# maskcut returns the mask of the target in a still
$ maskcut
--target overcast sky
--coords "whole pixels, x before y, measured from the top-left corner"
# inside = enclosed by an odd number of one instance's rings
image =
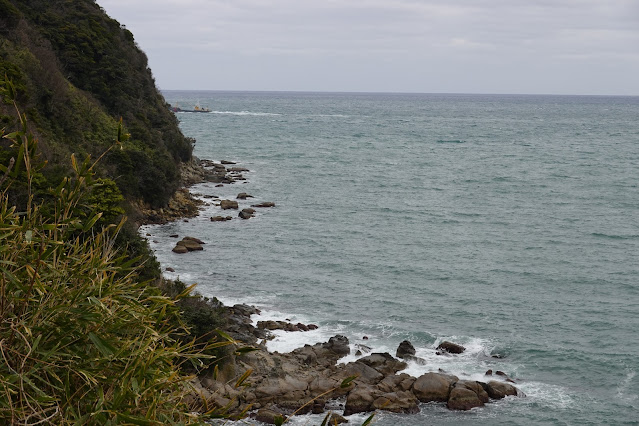
[[[408,92],[442,93],[498,93],[639,95],[639,0],[260,0],[97,0],[107,13],[132,31],[139,46],[146,52],[158,86],[164,89]]]

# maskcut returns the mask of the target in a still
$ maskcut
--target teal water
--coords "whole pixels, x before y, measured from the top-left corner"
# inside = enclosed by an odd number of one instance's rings
[[[239,191],[254,195],[254,201],[274,201],[277,208],[260,210],[254,220],[213,223],[208,218],[219,213],[219,207],[209,206],[199,219],[144,228],[162,265],[174,267],[181,280],[199,283],[198,291],[230,303],[247,302],[263,307],[263,316],[320,324],[317,332],[282,335],[268,347],[283,352],[342,333],[352,341],[393,353],[401,340],[409,339],[429,365],[408,367],[412,375],[439,369],[480,380],[487,369],[502,370],[518,380],[527,397],[507,399],[468,413],[453,413],[438,405],[425,404],[415,416],[379,415],[376,424],[639,424],[639,225],[639,98],[539,96],[201,92],[165,91],[166,101],[186,107],[198,102],[214,111],[208,114],[177,113],[184,134],[196,138],[195,154],[201,158],[233,160],[250,169],[247,182],[217,188],[210,184],[198,185],[193,191],[234,199]],[[204,251],[181,255],[172,254],[172,233],[197,236],[208,243]],[[469,351],[458,357],[436,357],[434,349],[444,338],[466,345]],[[301,416],[297,424],[313,424],[317,419]]]

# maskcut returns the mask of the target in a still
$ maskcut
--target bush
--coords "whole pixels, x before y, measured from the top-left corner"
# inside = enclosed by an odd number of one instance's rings
[[[13,162],[0,166],[0,424],[102,424],[125,423],[144,424],[189,423],[198,421],[185,402],[189,378],[179,367],[186,361],[204,368],[204,361],[211,359],[202,352],[231,343],[225,341],[198,346],[186,337],[189,331],[182,327],[176,300],[162,295],[158,289],[140,280],[131,260],[119,254],[115,244],[116,235],[122,225],[96,226],[102,214],[94,211],[87,213],[84,204],[95,184],[90,161],[79,162],[72,156],[73,175],[53,190],[54,206],[45,210],[33,195],[32,178],[40,167],[36,154],[36,140],[26,132],[26,121],[21,117],[23,129],[7,136],[14,144],[16,155]],[[19,172],[25,173],[28,198],[23,212],[10,204],[6,193]],[[187,297],[190,289],[185,289],[176,299]]]

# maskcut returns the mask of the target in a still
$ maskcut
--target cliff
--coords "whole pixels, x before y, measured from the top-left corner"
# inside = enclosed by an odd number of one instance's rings
[[[27,115],[31,131],[38,137],[41,154],[49,164],[43,171],[41,187],[54,186],[69,172],[68,161],[71,152],[81,157],[89,154],[96,158],[114,143],[120,118],[127,135],[119,149],[112,149],[101,163],[98,172],[103,177],[112,179],[127,200],[141,200],[152,207],[164,207],[179,185],[179,163],[191,160],[192,142],[180,132],[177,120],[157,89],[145,55],[137,45],[131,32],[109,17],[94,0],[0,0],[0,78],[6,77],[14,83],[18,108]],[[9,132],[14,130],[18,121],[12,105],[4,103],[0,105],[0,127]],[[5,144],[0,151],[0,164],[7,164],[12,154]]]

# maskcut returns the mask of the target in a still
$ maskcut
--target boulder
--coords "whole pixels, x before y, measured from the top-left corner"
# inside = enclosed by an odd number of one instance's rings
[[[243,200],[249,198],[253,198],[253,196],[248,194],[244,192],[240,193],[239,193],[236,198],[238,199],[242,199]]]
[[[262,208],[275,207],[275,203],[273,202],[263,202],[258,204],[252,205],[250,206],[253,207]]]
[[[348,338],[341,335],[337,335],[330,338],[329,341],[321,345],[324,347],[324,348],[338,355],[343,356],[350,354],[350,350]]]
[[[230,172],[235,172],[233,173],[244,172],[248,172],[249,170],[249,169],[242,167],[232,167],[227,170]]]
[[[248,219],[254,217],[255,210],[251,208],[245,208],[241,210],[238,216],[243,219]]]
[[[472,391],[475,392],[479,400],[483,403],[489,402],[489,396],[484,387],[485,384],[482,384],[481,382],[466,380],[455,383],[454,387],[463,387]]]
[[[350,422],[342,416],[336,413],[331,413],[329,418],[328,419],[327,425],[331,425],[347,423]]]
[[[231,217],[229,216],[223,217],[225,216],[215,216],[210,218],[210,220],[213,222],[219,222],[224,221],[231,220]]]
[[[178,244],[171,250],[174,252],[180,254],[187,253],[189,250],[183,245]]]
[[[362,363],[374,369],[385,376],[397,373],[397,372],[406,368],[407,364],[396,359],[387,353],[375,353],[359,359],[355,363]]]
[[[372,408],[397,413],[415,414],[419,412],[418,401],[416,397],[411,392],[403,391],[396,391],[398,392],[385,393],[374,400],[372,404]]]
[[[387,393],[398,391],[410,391],[416,379],[408,374],[403,373],[398,375],[393,375],[385,377],[382,381],[378,383],[377,388],[381,391]]]
[[[183,240],[193,241],[194,242],[201,245],[204,244],[205,244],[205,242],[197,238],[188,236],[184,236],[186,237],[183,237]]]
[[[480,400],[475,392],[471,390],[461,386],[459,387],[454,387],[451,391],[449,398],[447,402],[447,407],[451,410],[469,410],[473,408],[480,407],[485,404]]]
[[[239,207],[239,205],[237,201],[231,200],[221,200],[220,205],[220,206],[223,210],[232,209],[238,209]]]
[[[496,381],[490,381],[486,384],[482,384],[487,393],[490,398],[495,399],[501,399],[509,395],[516,396],[518,393],[517,389],[513,386],[507,383]]]
[[[372,411],[373,402],[374,402],[378,395],[378,391],[374,388],[370,386],[365,386],[360,384],[348,394],[344,410],[344,415],[348,416],[356,413]]]
[[[400,344],[397,349],[396,353],[396,357],[402,359],[406,356],[404,355],[409,355],[414,356],[416,352],[415,348],[414,347],[410,341],[406,340],[405,340],[400,343]]]
[[[168,272],[175,272],[175,269],[171,267],[167,267],[164,269]]]
[[[287,417],[271,409],[261,408],[255,415],[255,419],[263,423],[270,424],[276,424],[279,419],[284,419]]]
[[[413,385],[412,391],[421,402],[443,402],[448,401],[452,385],[458,381],[458,377],[449,375],[431,372],[418,377]]]
[[[437,348],[437,350],[440,350],[448,353],[455,354],[459,354],[463,353],[466,349],[466,348],[460,345],[451,342],[445,341],[444,340]]]
[[[222,160],[219,162],[223,165],[234,165],[237,163],[232,161],[226,160]]]
[[[188,239],[183,239],[176,244],[176,248],[179,245],[184,246],[187,250],[188,251],[198,251],[203,250],[203,246],[195,241]]]
[[[347,376],[357,376],[357,381],[361,383],[365,383],[371,385],[375,385],[384,379],[384,375],[379,372],[373,368],[365,364],[358,362],[360,360],[355,361],[346,365],[344,371]]]

